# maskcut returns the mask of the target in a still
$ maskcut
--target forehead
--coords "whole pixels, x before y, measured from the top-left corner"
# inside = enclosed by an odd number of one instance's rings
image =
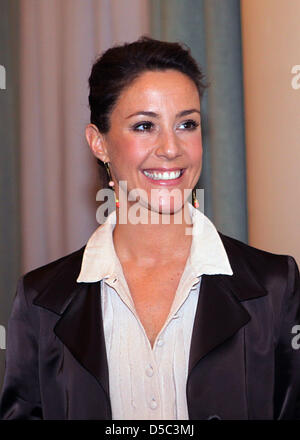
[[[115,111],[120,112],[135,110],[137,106],[142,110],[151,109],[159,109],[177,107],[188,108],[192,106],[200,109],[200,103],[198,90],[195,84],[187,75],[175,70],[168,70],[164,71],[148,71],[143,73],[130,84],[121,94],[116,104]]]

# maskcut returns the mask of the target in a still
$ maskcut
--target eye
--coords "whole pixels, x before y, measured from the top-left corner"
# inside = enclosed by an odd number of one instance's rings
[[[152,122],[148,121],[143,121],[134,125],[133,128],[134,131],[141,131],[139,132],[151,131],[153,129],[154,125]]]
[[[191,130],[189,131],[196,129],[200,124],[196,121],[191,119],[180,123],[179,128],[183,127],[183,129],[187,130]]]

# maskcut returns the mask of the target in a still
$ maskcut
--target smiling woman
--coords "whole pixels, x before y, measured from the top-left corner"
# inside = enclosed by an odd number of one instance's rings
[[[202,73],[187,49],[179,45],[143,37],[138,41],[109,49],[94,64],[89,81],[90,93],[91,122],[86,128],[86,139],[97,160],[107,168],[110,187],[114,188],[116,205],[104,223],[96,230],[82,249],[26,274],[20,278],[8,329],[6,374],[0,404],[1,418],[8,419],[283,419],[300,418],[300,352],[292,342],[300,317],[299,271],[293,257],[273,254],[252,247],[222,234],[200,210],[194,196],[192,205],[187,201],[200,176],[202,165],[201,100],[205,87]],[[138,221],[132,221],[131,211],[139,212]],[[192,225],[192,234],[187,234],[187,225]]]
[[[111,176],[113,180],[117,199],[122,188],[117,182],[126,181],[128,193],[136,188],[141,189],[140,203],[145,209],[141,209],[141,216],[148,216],[153,209],[162,213],[180,211],[188,196],[187,192],[183,193],[184,188],[192,190],[195,186],[200,176],[202,160],[202,144],[200,124],[200,99],[196,85],[188,76],[174,69],[169,69],[162,71],[152,71],[142,72],[120,95],[111,112],[110,119],[110,130],[106,133],[101,133],[95,124],[90,124],[86,130],[87,140],[95,156],[105,163],[109,163]],[[152,190],[166,187],[177,189],[177,197],[173,197],[171,207],[168,195],[156,190],[157,198],[151,195]],[[151,209],[148,202],[151,198]],[[142,195],[146,194],[146,201]]]

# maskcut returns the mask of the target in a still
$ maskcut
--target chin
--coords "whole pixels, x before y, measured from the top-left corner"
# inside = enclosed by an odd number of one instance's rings
[[[151,202],[149,205],[149,209],[160,214],[173,215],[177,213],[182,211],[183,207],[183,202],[180,198],[180,200],[169,199],[165,200],[163,199],[159,199],[161,200],[151,200]]]

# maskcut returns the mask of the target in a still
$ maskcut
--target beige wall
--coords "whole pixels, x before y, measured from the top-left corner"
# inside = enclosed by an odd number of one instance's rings
[[[300,265],[300,174],[299,170],[300,160],[300,77],[297,81],[296,74],[291,73],[292,67],[300,64],[300,0],[241,0],[241,8],[245,97],[245,112],[246,134],[249,234],[249,244],[273,252],[293,255]]]

